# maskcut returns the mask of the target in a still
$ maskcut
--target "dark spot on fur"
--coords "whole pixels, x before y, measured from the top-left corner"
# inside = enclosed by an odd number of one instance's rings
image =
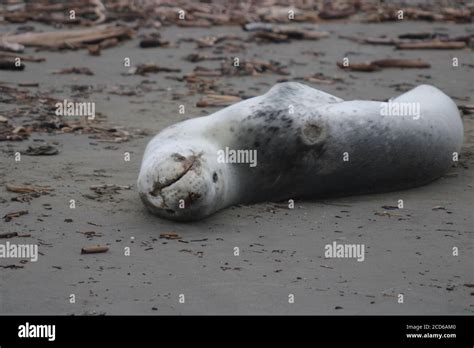
[[[202,196],[198,193],[190,192],[186,198],[184,199],[185,207],[187,207],[191,205],[201,197]]]
[[[218,176],[216,172],[214,172],[212,178],[214,183],[217,182],[218,178]]]
[[[323,130],[319,125],[313,123],[309,123],[303,128],[302,133],[304,138],[309,144],[313,144],[317,142],[321,135]]]
[[[267,129],[271,132],[277,132],[279,129],[279,127],[272,126]]]

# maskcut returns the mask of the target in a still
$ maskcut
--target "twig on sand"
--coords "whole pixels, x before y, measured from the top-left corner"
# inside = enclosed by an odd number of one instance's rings
[[[0,42],[2,39],[11,43],[16,43],[28,46],[52,48],[65,48],[76,47],[77,45],[89,43],[99,42],[106,39],[115,38],[130,37],[134,31],[130,28],[125,26],[107,25],[100,25],[91,28],[38,33],[30,32],[20,34],[0,36]]]
[[[97,246],[93,246],[83,247],[81,250],[81,254],[85,254],[102,253],[106,252],[110,249],[106,246],[102,246],[98,245]]]
[[[227,95],[223,95],[209,94],[200,99],[196,104],[197,107],[221,106],[227,106],[239,101],[241,101],[241,98],[237,96]]]
[[[432,66],[430,64],[420,59],[415,59],[390,58],[386,59],[375,60],[370,62],[354,63],[343,64],[342,62],[337,62],[337,66],[343,69],[349,70],[358,71],[370,72],[377,71],[383,68],[429,68]]]
[[[431,41],[414,42],[402,43],[395,44],[397,49],[462,49],[466,47],[466,42],[462,41],[449,41],[433,40]]]

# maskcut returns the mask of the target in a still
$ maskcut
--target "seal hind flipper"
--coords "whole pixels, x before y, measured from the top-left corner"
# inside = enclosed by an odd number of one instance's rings
[[[293,101],[304,100],[310,101],[315,104],[323,104],[344,102],[344,100],[328,93],[318,90],[297,82],[283,82],[275,85],[264,95],[268,102],[273,102],[277,100],[278,104],[285,103],[287,109],[289,102]]]

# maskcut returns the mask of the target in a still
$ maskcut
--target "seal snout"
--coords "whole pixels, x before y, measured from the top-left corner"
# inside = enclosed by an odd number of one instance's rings
[[[177,153],[172,153],[171,157],[174,161],[180,163],[182,171],[180,172],[178,167],[171,177],[164,177],[162,178],[158,177],[158,180],[155,181],[152,186],[152,190],[148,193],[155,197],[161,195],[161,190],[172,185],[178,181],[191,170],[196,163],[197,157],[193,155],[188,157],[183,156]]]
[[[148,209],[158,215],[169,219],[180,220],[188,220],[187,216],[204,216],[215,201],[217,174],[213,171],[209,171],[202,153],[196,153],[192,151],[178,151],[159,155],[149,159],[147,163],[142,168],[138,181],[138,186],[140,197]]]

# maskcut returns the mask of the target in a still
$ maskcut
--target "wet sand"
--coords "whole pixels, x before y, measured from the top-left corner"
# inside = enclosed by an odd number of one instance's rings
[[[173,93],[187,93],[186,83],[166,78],[191,72],[196,65],[219,67],[219,61],[191,63],[182,58],[197,51],[195,43],[176,42],[180,38],[229,33],[246,36],[238,26],[203,29],[170,27],[161,29],[162,36],[177,47],[140,49],[137,40],[130,40],[117,47],[103,50],[100,57],[90,57],[86,51],[42,52],[33,53],[48,59],[42,63],[29,63],[23,72],[2,71],[1,82],[13,86],[22,81],[36,81],[41,91],[49,91],[56,97],[72,98],[71,85],[89,85],[93,88],[86,101],[96,102],[96,111],[107,115],[107,123],[146,129],[150,135],[115,144],[101,142],[86,135],[70,134],[54,135],[34,133],[28,140],[17,142],[0,142],[0,216],[19,210],[29,210],[27,214],[7,222],[0,220],[0,231],[31,234],[30,238],[8,238],[0,242],[39,244],[39,261],[21,264],[18,260],[2,259],[0,265],[20,265],[24,268],[1,269],[0,314],[11,314],[472,314],[474,310],[473,288],[465,285],[473,284],[474,120],[472,115],[464,115],[465,138],[459,164],[444,177],[426,186],[398,192],[347,197],[328,200],[296,201],[294,209],[285,209],[272,203],[233,207],[197,223],[175,223],[152,216],[144,208],[134,188],[144,147],[155,133],[175,122],[213,112],[220,108],[196,108],[200,94],[173,99]],[[221,77],[221,85],[225,90],[242,91],[248,96],[262,94],[278,81],[322,73],[328,76],[344,78],[344,82],[327,85],[305,83],[345,99],[383,100],[402,93],[392,85],[403,83],[415,85],[427,83],[440,88],[460,104],[472,104],[473,59],[471,50],[432,50],[396,51],[392,46],[369,46],[341,39],[337,35],[396,35],[408,32],[441,31],[454,35],[469,34],[469,25],[409,22],[376,24],[338,23],[321,25],[319,29],[331,32],[330,38],[317,41],[295,41],[283,44],[250,44],[248,49],[234,54],[240,58],[272,59],[288,66],[291,76],[268,74],[256,77]],[[422,58],[433,65],[428,69],[386,69],[375,73],[347,72],[337,68],[336,62],[346,56],[361,61],[391,57]],[[325,259],[323,246],[333,242],[366,244],[365,262],[348,259]],[[130,57],[133,65],[152,61],[164,66],[179,68],[182,73],[162,73],[145,76],[122,76],[124,57]],[[55,191],[26,203],[10,201],[18,194],[6,191],[5,184],[51,185]],[[15,162],[12,154],[33,144],[40,144],[39,140],[58,143],[59,155],[41,157],[23,156],[21,162]],[[83,196],[91,193],[90,186],[100,184],[132,185],[132,190],[123,190],[100,201]],[[119,84],[136,91],[143,80],[151,90],[135,96],[120,96],[109,93]],[[96,75],[53,75],[50,71],[73,66],[88,66]],[[109,245],[109,252],[82,256],[81,247],[92,244]],[[183,240],[160,239],[160,233],[177,232]],[[382,206],[396,205],[399,198],[404,200],[404,209],[386,211]],[[89,239],[79,232],[94,231],[102,236]],[[0,112],[17,105],[0,103]],[[69,209],[69,199],[76,199],[77,209]],[[452,57],[459,57],[459,67],[452,67]],[[69,303],[69,294],[76,294],[76,304]],[[178,113],[179,104],[185,105],[186,114]],[[131,161],[124,161],[124,152],[131,152]],[[459,256],[452,256],[453,247],[459,247]],[[294,304],[288,303],[289,293],[295,296]],[[124,247],[130,247],[130,256],[124,256]],[[241,256],[234,256],[234,247],[239,247]],[[185,303],[179,303],[179,294],[185,294]],[[404,303],[398,303],[398,294],[404,294]],[[6,32],[15,26],[2,26]]]

